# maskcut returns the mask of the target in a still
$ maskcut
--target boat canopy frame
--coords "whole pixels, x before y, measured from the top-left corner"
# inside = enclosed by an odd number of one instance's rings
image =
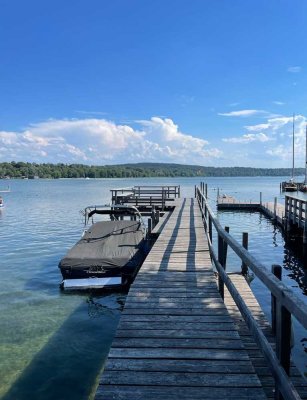
[[[137,217],[142,227],[143,232],[146,237],[147,229],[144,220],[141,214],[137,208],[133,205],[113,204],[106,204],[104,205],[97,205],[87,206],[84,210],[84,226],[87,227],[89,223],[90,218],[92,218],[95,214],[102,215],[110,215],[111,220],[118,220],[126,216]]]

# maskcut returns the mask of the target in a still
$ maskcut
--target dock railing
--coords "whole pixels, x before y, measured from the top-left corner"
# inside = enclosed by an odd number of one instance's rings
[[[159,205],[164,209],[166,201],[171,201],[176,199],[180,197],[180,186],[176,185],[154,185],[150,186],[136,186],[129,188],[111,189],[112,204],[122,204],[131,203],[137,206],[142,205],[152,206]]]
[[[285,198],[285,211],[286,223],[289,224],[296,225],[303,230],[303,243],[306,244],[307,242],[307,200],[298,198],[292,196],[286,195]]]
[[[211,209],[206,197],[207,190],[207,186],[202,182],[200,187],[195,187],[195,193],[202,215],[205,230],[208,239],[210,254],[218,273],[218,284],[221,297],[224,298],[224,286],[225,284],[242,315],[248,327],[265,358],[275,380],[275,399],[281,399],[294,400],[301,399],[288,376],[290,372],[291,338],[291,316],[293,315],[302,326],[307,329],[307,305],[289,288],[262,264],[246,250],[244,246],[238,243],[229,233],[229,227],[223,228]],[[226,272],[227,247],[229,246],[236,253],[241,260],[245,269],[250,268],[254,273],[271,292],[272,304],[272,325],[276,334],[276,353],[273,349],[243,299]],[[213,226],[218,236],[218,253],[217,255],[212,244],[213,236]],[[275,272],[277,266],[273,266],[271,271]]]

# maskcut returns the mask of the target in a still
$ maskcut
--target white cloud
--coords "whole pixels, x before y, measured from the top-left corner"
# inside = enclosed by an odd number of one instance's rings
[[[280,101],[273,101],[273,104],[278,105],[285,105],[285,103]]]
[[[245,128],[249,131],[261,131],[265,129],[269,128],[270,124],[266,123],[262,123],[264,124],[260,124],[249,126],[245,126]]]
[[[234,143],[238,143],[247,144],[253,142],[267,142],[271,140],[268,136],[263,133],[256,133],[258,134],[248,133],[250,134],[245,134],[240,137],[236,137],[228,138],[221,139],[225,142]]]
[[[230,117],[248,117],[257,115],[262,114],[266,114],[267,112],[263,110],[249,109],[244,109],[246,110],[231,111],[233,112],[223,113],[218,113],[218,115]]]
[[[281,116],[274,118],[268,118],[266,122],[262,124],[253,125],[244,127],[249,132],[237,137],[223,138],[223,142],[235,144],[234,149],[242,154],[247,149],[248,156],[245,165],[256,165],[256,161],[259,166],[290,167],[292,158],[292,142],[293,116]],[[306,117],[301,115],[296,115],[294,120],[295,136],[295,166],[304,166],[305,146],[305,137]],[[248,160],[252,160],[251,164]]]
[[[146,161],[210,164],[210,160],[220,157],[222,153],[219,149],[210,147],[208,141],[181,132],[176,124],[171,119],[158,117],[154,117],[149,120],[138,121],[140,129],[135,129],[128,125],[122,125],[103,119],[91,119],[49,120],[30,125],[23,132],[0,132],[0,160],[7,161],[14,159],[16,160],[73,163],[82,162],[94,164],[115,163]]]
[[[297,73],[301,72],[302,68],[301,66],[292,66],[288,67],[287,71],[291,73]]]

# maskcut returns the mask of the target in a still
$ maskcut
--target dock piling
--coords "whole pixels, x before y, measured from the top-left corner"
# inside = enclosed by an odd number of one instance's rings
[[[219,262],[222,266],[224,270],[226,270],[227,250],[228,246],[226,241],[224,241],[222,237],[219,234],[218,239],[218,260]],[[219,292],[223,300],[224,298],[224,282],[220,275],[219,274],[218,281]],[[229,227],[225,226],[225,230],[228,234],[229,232]]]
[[[272,333],[276,335],[276,354],[287,375],[289,375],[290,369],[291,341],[291,313],[284,307],[279,304],[275,296],[271,294]],[[272,265],[272,273],[280,280],[282,280],[282,267],[279,265]],[[282,400],[283,398],[280,393],[276,387],[275,396],[275,400]]]
[[[248,232],[243,232],[242,237],[242,245],[247,251],[248,249]],[[242,260],[241,271],[243,276],[246,276],[248,272],[248,268],[246,264]]]

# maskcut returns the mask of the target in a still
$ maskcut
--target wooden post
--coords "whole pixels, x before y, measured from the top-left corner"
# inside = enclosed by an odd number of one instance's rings
[[[209,215],[209,237],[212,244],[212,220],[210,214]]]
[[[152,223],[152,227],[153,229],[156,225],[155,209],[155,208],[154,204],[152,207],[151,216]]]
[[[195,199],[197,196],[197,186],[195,184]]]
[[[305,204],[305,217],[304,221],[303,238],[303,243],[306,247],[307,245],[307,201]]]
[[[205,197],[207,200],[208,194],[208,186],[206,182],[205,187]]]
[[[218,237],[218,260],[222,266],[225,271],[226,268],[227,250],[228,244],[224,241],[220,235]],[[219,292],[223,300],[224,300],[224,283],[222,279],[219,274],[218,281]],[[226,232],[229,233],[229,227],[226,226],[225,229]]]
[[[280,305],[276,300],[275,296],[271,295],[272,301],[271,307],[272,309],[272,330],[276,337],[276,354],[282,366],[287,374],[289,375],[290,371],[291,339],[291,314],[285,307]],[[281,266],[277,265],[272,265],[272,272],[278,279],[282,280],[282,270]],[[278,400],[284,399],[276,386],[275,391],[275,399]]]
[[[272,328],[272,332],[275,336],[276,332],[276,299],[274,295],[271,295],[271,315],[272,322],[271,324]],[[280,281],[282,277],[282,269],[280,265],[272,265],[271,271]]]
[[[148,220],[148,236],[150,236],[152,231],[152,221],[150,217]]]
[[[221,236],[219,234],[218,237],[218,259],[219,263],[223,266],[223,240]],[[224,284],[219,274],[218,277],[218,284],[219,292],[223,300],[224,300]]]
[[[260,206],[262,206],[262,192],[260,192]]]
[[[248,232],[243,232],[242,237],[242,245],[247,251],[248,249]],[[248,268],[246,264],[243,262],[242,261],[241,269],[242,275],[245,276],[246,276],[248,272]]]
[[[157,209],[155,213],[155,216],[156,224],[160,223],[159,222],[160,213],[158,209]]]
[[[277,197],[275,197],[274,200],[274,219],[276,219],[277,215]]]
[[[219,197],[219,188],[217,188],[217,201]]]
[[[291,199],[291,203],[292,217],[292,221],[294,225],[296,221],[296,200],[292,198]]]

